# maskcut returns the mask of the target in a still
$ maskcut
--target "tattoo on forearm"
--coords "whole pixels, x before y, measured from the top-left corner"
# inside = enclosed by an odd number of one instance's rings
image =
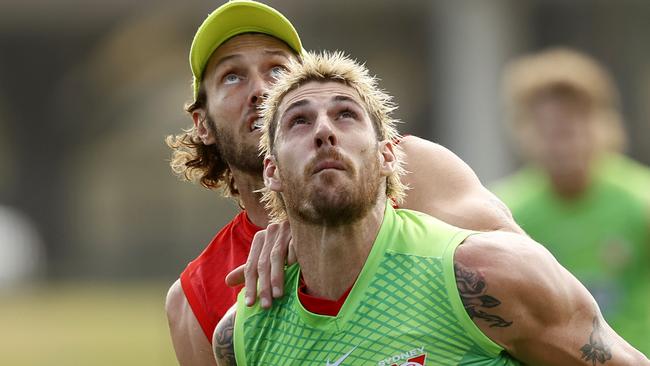
[[[589,338],[589,342],[580,349],[582,353],[581,358],[587,362],[591,361],[592,365],[594,366],[598,363],[603,364],[612,358],[611,349],[606,343],[604,334],[605,330],[598,316],[593,318],[593,329]]]
[[[227,315],[223,320],[225,323],[218,324],[217,331],[213,346],[216,359],[219,366],[232,366],[236,365],[233,340],[234,320],[234,316]]]
[[[495,297],[486,294],[487,285],[485,280],[481,274],[466,267],[458,263],[454,264],[457,287],[466,311],[471,319],[478,318],[488,322],[490,327],[507,327],[512,325],[513,321],[507,321],[497,315],[491,314],[480,308],[494,308],[502,303]]]

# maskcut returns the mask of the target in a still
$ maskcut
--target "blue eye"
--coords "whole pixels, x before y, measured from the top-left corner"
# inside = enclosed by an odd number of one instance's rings
[[[224,84],[228,85],[230,84],[234,84],[240,81],[241,79],[239,76],[233,73],[229,73],[231,74],[228,74],[223,78]]]
[[[275,67],[271,68],[270,73],[273,78],[276,78],[280,76],[283,71],[284,73],[285,69],[283,66],[273,66]]]

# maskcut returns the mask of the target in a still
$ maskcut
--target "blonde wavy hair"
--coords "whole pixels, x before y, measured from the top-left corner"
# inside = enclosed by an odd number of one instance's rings
[[[403,159],[403,153],[401,149],[396,143],[401,138],[395,126],[399,121],[392,116],[393,111],[397,108],[392,97],[378,87],[378,78],[370,75],[367,68],[339,51],[333,53],[325,51],[320,53],[304,52],[300,60],[292,60],[270,89],[267,97],[261,107],[264,124],[262,137],[260,141],[261,154],[268,156],[274,155],[274,151],[278,120],[278,107],[286,94],[311,81],[325,82],[330,81],[338,82],[350,87],[358,93],[372,121],[378,141],[388,140],[394,143],[394,152],[397,158],[397,166],[394,172],[386,180],[386,195],[396,203],[400,203],[404,196],[406,187],[399,178],[405,173],[402,163]],[[271,220],[278,222],[286,219],[286,210],[284,202],[280,194],[265,187],[261,190],[263,194],[262,199],[270,213]]]
[[[532,120],[531,107],[537,97],[543,92],[556,93],[567,93],[584,97],[588,101],[598,149],[606,151],[623,151],[627,143],[619,107],[619,94],[608,72],[595,60],[587,55],[569,48],[556,47],[515,59],[506,66],[503,79],[503,96],[507,121],[522,150],[531,145],[531,139],[536,138],[531,130]]]

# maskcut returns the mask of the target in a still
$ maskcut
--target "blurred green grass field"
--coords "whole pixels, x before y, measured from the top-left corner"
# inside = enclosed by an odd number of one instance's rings
[[[177,365],[172,348],[164,311],[164,301],[168,283],[107,284],[79,283],[75,284],[61,284],[44,287],[32,287],[18,291],[13,290],[0,292],[0,366],[31,366],[124,365],[155,366]]]

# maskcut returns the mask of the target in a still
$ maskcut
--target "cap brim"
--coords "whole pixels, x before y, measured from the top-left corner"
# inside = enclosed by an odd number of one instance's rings
[[[210,14],[198,29],[191,46],[190,55],[190,61],[192,72],[194,76],[194,97],[196,101],[198,90],[198,85],[203,76],[203,72],[210,57],[216,48],[232,37],[245,33],[260,33],[270,35],[283,41],[298,54],[302,52],[302,45],[297,32],[289,20],[276,10],[267,5],[252,1],[232,1],[223,5]]]

